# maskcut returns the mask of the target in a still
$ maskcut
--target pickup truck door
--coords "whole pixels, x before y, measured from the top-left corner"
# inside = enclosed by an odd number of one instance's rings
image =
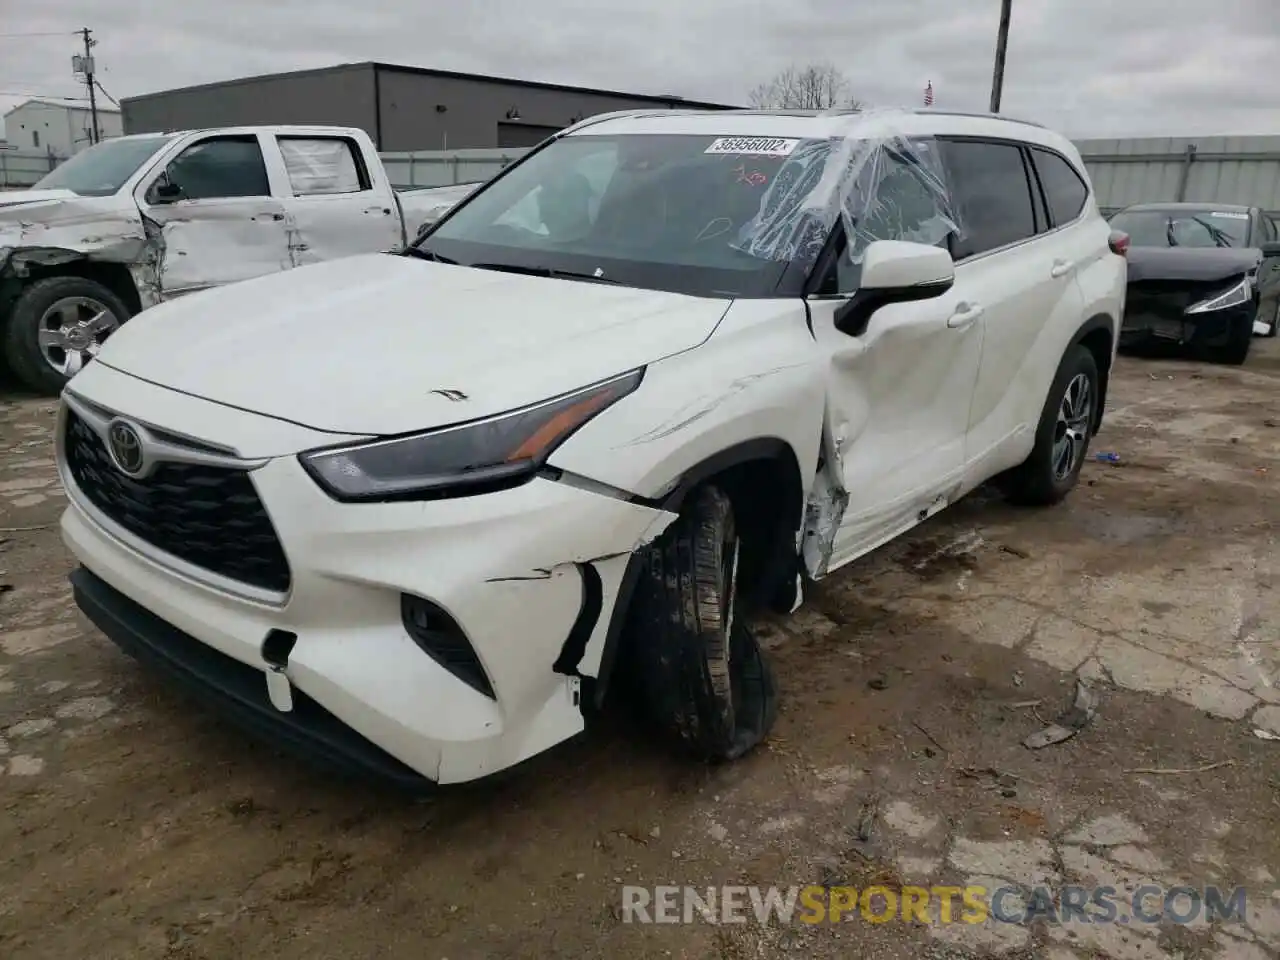
[[[398,249],[405,241],[401,215],[391,186],[377,156],[352,137],[338,134],[283,133],[272,135],[268,163],[279,163],[279,174],[285,185],[283,194],[296,266],[340,257]]]
[[[280,271],[293,266],[284,203],[274,194],[264,155],[264,135],[255,133],[203,135],[185,142],[173,157],[141,181],[134,195],[149,236],[157,242],[156,293],[162,299]]]

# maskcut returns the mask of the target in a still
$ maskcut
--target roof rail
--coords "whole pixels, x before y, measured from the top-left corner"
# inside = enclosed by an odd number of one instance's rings
[[[934,108],[914,108],[910,111],[919,115],[936,115],[982,119],[1000,120],[1034,127],[1042,129],[1047,129],[1044,124],[1003,114],[987,112],[975,112],[948,110],[941,110]]]

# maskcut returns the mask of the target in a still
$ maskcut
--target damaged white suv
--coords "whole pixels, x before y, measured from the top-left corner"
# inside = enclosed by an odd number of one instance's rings
[[[802,587],[917,525],[992,477],[1023,503],[1051,504],[1071,490],[1101,416],[1123,305],[1126,264],[1098,210],[1078,153],[1066,139],[1030,123],[933,111],[879,111],[859,115],[660,111],[594,117],[552,138],[460,204],[405,253],[355,257],[248,281],[150,309],[120,329],[66,388],[57,433],[58,463],[70,500],[61,528],[81,567],[71,574],[78,605],[118,645],[204,693],[255,730],[346,769],[415,783],[468,781],[511,766],[583,730],[585,712],[627,681],[657,724],[702,759],[736,758],[765,738],[776,710],[773,677],[749,627],[752,610],[795,607]]]

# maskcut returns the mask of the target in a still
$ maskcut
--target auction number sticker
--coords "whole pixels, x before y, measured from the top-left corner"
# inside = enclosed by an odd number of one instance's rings
[[[1246,213],[1219,211],[1215,211],[1210,214],[1212,217],[1241,220],[1248,220],[1250,216]]]
[[[714,141],[703,153],[710,154],[753,155],[757,156],[786,157],[792,153],[800,141],[796,139],[753,137],[721,137]]]

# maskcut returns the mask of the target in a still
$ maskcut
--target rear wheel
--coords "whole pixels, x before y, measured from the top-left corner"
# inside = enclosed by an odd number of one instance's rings
[[[776,684],[770,665],[738,611],[739,543],[730,499],[715,487],[705,487],[693,494],[681,516],[648,551],[647,564],[630,611],[628,647],[644,708],[650,719],[688,752],[707,762],[739,759],[765,739],[776,718]]]
[[[1033,450],[1025,461],[1002,478],[1002,483],[1011,501],[1027,505],[1050,505],[1061,501],[1076,484],[1091,440],[1100,396],[1098,366],[1091,352],[1079,344],[1072,346],[1064,356],[1050,390],[1038,424]]]

